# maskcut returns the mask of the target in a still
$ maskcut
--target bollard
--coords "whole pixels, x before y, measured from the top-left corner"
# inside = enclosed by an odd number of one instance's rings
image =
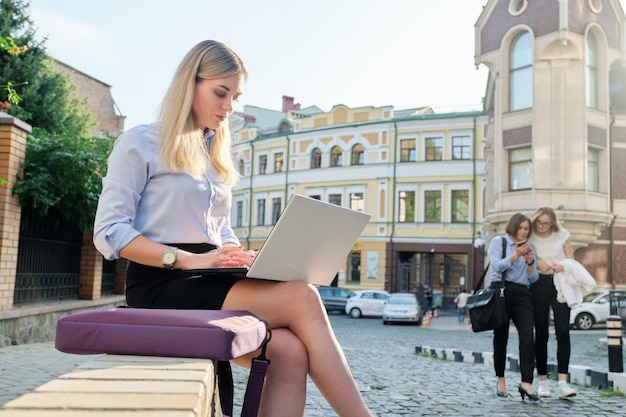
[[[623,357],[622,322],[620,316],[612,315],[607,318],[606,326],[607,328],[607,342],[608,348],[609,372],[622,373],[623,371]]]

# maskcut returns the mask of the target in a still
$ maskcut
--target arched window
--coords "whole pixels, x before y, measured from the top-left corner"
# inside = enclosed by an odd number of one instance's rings
[[[331,151],[331,157],[330,166],[333,167],[338,167],[343,166],[343,153],[342,149],[338,146],[334,146]]]
[[[352,147],[351,164],[354,165],[363,165],[364,163],[364,148],[362,144],[357,144]]]
[[[321,167],[321,163],[322,155],[321,150],[318,148],[314,148],[311,154],[311,168],[319,168]]]
[[[598,51],[596,39],[592,32],[588,32],[587,36],[585,49],[586,63],[586,106],[597,109],[598,107]]]
[[[533,63],[532,42],[532,38],[530,32],[523,32],[515,38],[511,44],[509,63],[509,111],[515,111],[532,107],[533,97],[533,78],[532,67]]]

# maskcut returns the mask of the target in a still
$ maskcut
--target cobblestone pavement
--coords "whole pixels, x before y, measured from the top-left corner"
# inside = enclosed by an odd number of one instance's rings
[[[490,332],[475,334],[468,331],[468,325],[459,324],[453,316],[442,316],[431,322],[430,328],[405,325],[382,325],[381,319],[353,319],[340,315],[331,315],[331,321],[366,402],[377,416],[424,416],[455,417],[459,416],[532,417],[597,417],[626,415],[626,397],[605,390],[575,386],[579,395],[570,400],[543,399],[538,403],[522,402],[516,390],[520,374],[507,371],[508,390],[512,395],[507,399],[497,398],[495,394],[496,387],[493,369],[487,365],[447,361],[415,354],[415,346],[488,352],[492,350]],[[55,350],[52,342],[0,347],[0,405],[17,397],[95,357],[65,354]],[[572,332],[572,365],[592,366],[594,370],[607,371],[608,363],[606,349],[598,340],[606,336],[606,329]],[[309,384],[305,417],[324,417],[336,415],[312,383]],[[242,401],[247,370],[233,366],[236,387],[235,400]],[[512,329],[509,344],[509,353],[517,354],[517,337]],[[553,338],[548,349],[553,356],[556,349]],[[234,415],[240,415],[240,409],[236,405]],[[556,383],[551,388],[556,392]]]

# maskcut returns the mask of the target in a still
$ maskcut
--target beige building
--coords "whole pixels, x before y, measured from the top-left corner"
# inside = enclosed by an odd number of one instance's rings
[[[622,272],[626,266],[626,188],[624,184],[626,152],[626,125],[625,16],[618,0],[563,0],[557,1],[489,0],[476,23],[476,65],[485,64],[490,70],[484,109],[490,114],[486,140],[487,182],[485,204],[486,214],[482,229],[487,241],[503,231],[509,217],[518,210],[530,215],[538,206],[549,205],[555,208],[565,228],[571,232],[575,257],[584,264],[602,287],[625,287],[626,279]]]
[[[290,196],[297,193],[369,213],[373,217],[337,275],[337,284],[352,289],[369,288],[417,292],[425,285],[431,285],[451,297],[482,268],[482,261],[473,245],[481,222],[484,181],[483,144],[488,117],[479,112],[437,114],[429,107],[398,111],[391,106],[354,108],[338,104],[326,113],[316,107],[300,109],[290,97],[283,97],[283,108],[280,112],[246,106],[243,114],[235,115],[232,126],[235,160],[244,179],[236,186],[233,203],[232,223],[238,235],[248,248],[259,249]]]

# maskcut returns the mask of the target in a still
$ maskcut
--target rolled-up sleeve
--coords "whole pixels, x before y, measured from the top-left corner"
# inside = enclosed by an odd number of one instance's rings
[[[220,247],[224,242],[240,243],[230,225],[232,186],[221,182],[217,173],[209,167],[203,175],[192,175],[182,172],[172,172],[160,159],[158,132],[156,124],[135,127],[119,137],[110,156],[107,174],[103,180],[103,188],[99,202],[94,225],[94,244],[107,260],[120,258],[120,251],[139,235],[156,242],[169,244],[184,243],[209,243]]]
[[[147,155],[141,151],[145,146],[136,146],[136,141],[148,139],[137,135],[133,129],[119,137],[108,160],[108,169],[107,174],[103,179],[103,188],[99,201],[95,219],[93,240],[96,248],[106,259],[111,260],[119,258],[119,252],[141,233],[134,226],[137,207],[141,198],[141,193],[149,177]]]

